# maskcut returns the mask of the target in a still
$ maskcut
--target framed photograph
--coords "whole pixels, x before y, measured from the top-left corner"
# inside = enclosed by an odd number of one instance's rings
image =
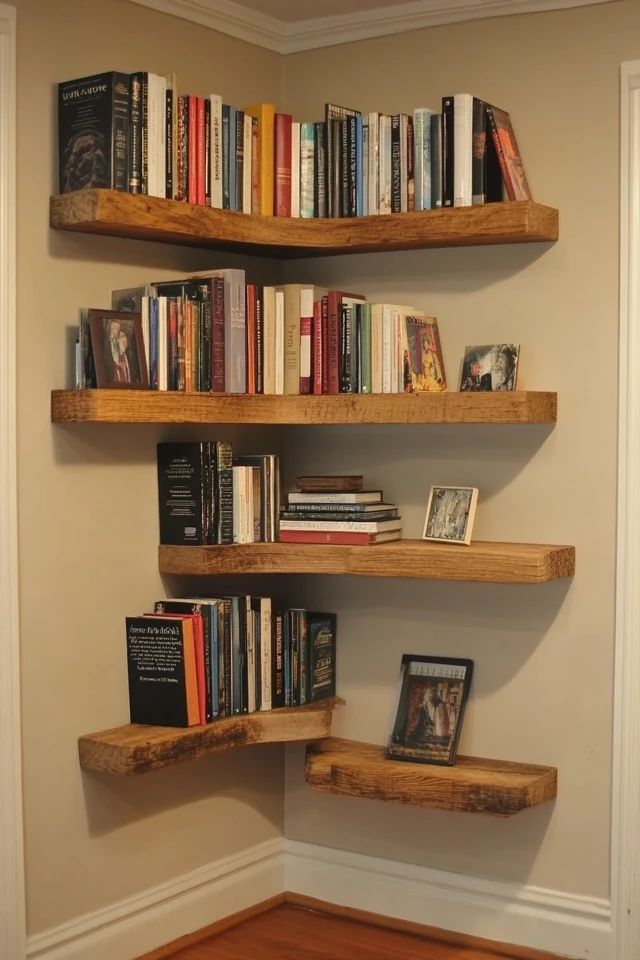
[[[489,344],[491,345],[469,346],[465,347],[460,389],[462,392],[475,391],[511,391],[516,389],[520,345],[516,344]]]
[[[452,766],[455,761],[465,708],[469,692],[473,670],[473,660],[404,654],[402,658],[397,706],[386,751],[389,758]]]
[[[472,530],[478,495],[478,489],[473,487],[432,486],[429,495],[423,535],[423,539],[470,545]]]
[[[135,314],[123,311],[102,310],[91,308],[88,313],[92,350],[94,354],[97,388],[117,388],[144,389],[148,388],[148,376],[140,314]]]

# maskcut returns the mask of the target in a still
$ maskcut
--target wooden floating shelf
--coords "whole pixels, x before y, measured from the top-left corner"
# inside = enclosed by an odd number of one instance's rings
[[[520,543],[472,542],[469,546],[427,542],[422,540],[402,540],[368,546],[356,546],[277,543],[261,543],[221,546],[183,546],[159,545],[159,569],[162,574],[192,575],[269,574],[303,573],[375,576],[379,577],[523,584],[537,584],[573,575],[575,570],[575,547]]]
[[[220,719],[206,725],[187,728],[162,727],[131,724],[80,737],[78,741],[80,765],[84,770],[120,775],[134,775],[234,748],[255,744],[314,740],[327,737],[330,733],[333,709],[340,700],[328,699],[317,703],[301,707],[279,709]]]
[[[557,770],[551,767],[459,756],[453,767],[408,762],[386,759],[384,747],[333,738],[329,738],[307,747],[306,780],[315,787],[328,792],[451,811],[482,813],[506,817],[555,798],[557,791]]]
[[[220,210],[188,203],[103,189],[87,189],[81,191],[53,196],[50,202],[50,223],[53,228],[95,234],[237,251],[277,258],[290,258],[365,252],[404,250],[439,247],[503,244],[558,240],[558,210],[529,201],[496,203],[474,206],[355,218],[314,219],[267,217]]]
[[[299,396],[247,395],[126,390],[92,389],[88,390],[53,390],[51,396],[51,418],[54,423],[96,422],[109,423],[162,423],[287,424],[516,424],[555,423],[557,414],[557,396],[555,392],[521,391],[486,393],[457,392],[410,394]]]

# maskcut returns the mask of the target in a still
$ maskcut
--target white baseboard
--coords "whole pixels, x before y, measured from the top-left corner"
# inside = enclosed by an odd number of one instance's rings
[[[28,938],[27,945],[27,960],[129,960],[194,930],[200,929],[224,917],[280,894],[284,888],[283,840],[279,838],[261,844],[160,885],[141,894]]]
[[[289,840],[285,844],[285,886],[287,890],[345,906],[454,931],[553,952],[561,955],[592,960],[613,960],[610,901],[509,883],[486,880]]]
[[[590,960],[612,960],[611,906],[608,901],[533,887],[475,878],[294,841],[276,839],[256,846],[133,897],[28,938],[27,960],[129,960],[172,940],[286,891],[345,906],[391,917]]]

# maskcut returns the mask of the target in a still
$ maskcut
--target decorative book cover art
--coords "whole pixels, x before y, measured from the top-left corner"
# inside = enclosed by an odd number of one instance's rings
[[[491,105],[487,105],[487,113],[492,136],[501,169],[505,187],[509,200],[521,201],[532,200],[532,195],[530,190],[509,114]]]
[[[454,765],[473,669],[473,661],[465,659],[432,657],[405,654],[402,659],[397,707],[388,744],[388,757],[395,759],[445,765]]]
[[[431,317],[410,315],[403,318],[403,379],[405,392],[444,392],[447,388],[445,370],[439,335],[437,320]]]
[[[307,701],[312,702],[335,696],[336,686],[336,631],[337,619],[335,614],[311,612],[307,611],[306,616],[308,632],[308,678]]]
[[[461,378],[460,390],[464,392],[508,391],[516,390],[516,386],[520,348],[519,344],[506,343],[471,346],[466,345]]]

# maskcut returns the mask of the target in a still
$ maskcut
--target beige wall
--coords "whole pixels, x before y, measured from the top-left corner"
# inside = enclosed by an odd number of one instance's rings
[[[274,54],[122,0],[20,0],[18,6],[18,319],[20,555],[22,642],[26,862],[29,932],[34,933],[129,896],[283,832],[282,751],[278,747],[235,752],[127,781],[81,774],[75,739],[81,734],[119,725],[128,719],[123,617],[147,610],[165,592],[157,570],[155,444],[158,438],[220,436],[216,431],[175,432],[170,429],[51,427],[48,415],[50,389],[65,384],[65,331],[74,324],[79,305],[109,306],[111,289],[169,276],[191,268],[223,263],[217,255],[163,246],[53,233],[48,228],[48,199],[56,188],[55,83],[107,69],[176,72],[181,90],[201,94],[217,92],[233,104],[280,96],[281,60]],[[259,441],[269,447],[275,442],[269,435]]]
[[[335,727],[338,734],[373,742],[384,742],[401,653],[435,653],[473,658],[477,670],[460,746],[462,753],[551,764],[560,768],[558,801],[505,820],[441,813],[319,794],[304,786],[300,748],[289,747],[286,832],[288,837],[467,874],[604,897],[609,895],[609,861],[617,365],[619,63],[639,56],[640,4],[629,1],[568,11],[476,21],[290,56],[285,63],[286,107],[299,119],[322,118],[325,99],[366,110],[407,111],[420,104],[437,108],[443,94],[468,91],[510,110],[535,199],[560,208],[560,239],[557,244],[384,254],[291,264],[289,277],[314,279],[391,302],[410,303],[438,317],[450,387],[457,388],[464,345],[513,340],[522,344],[521,386],[559,391],[559,418],[556,428],[320,428],[290,431],[286,465],[290,475],[324,469],[362,470],[373,487],[383,486],[387,499],[401,503],[406,536],[420,536],[427,489],[431,483],[471,484],[480,487],[476,537],[576,544],[576,580],[535,588],[325,578],[307,589],[314,602],[340,611],[339,689],[346,702]]]
[[[289,266],[290,278],[307,277],[430,310],[440,319],[448,373],[454,389],[465,343],[510,339],[522,343],[522,386],[559,390],[560,417],[556,428],[320,428],[286,431],[287,469],[361,470],[402,506],[407,535],[419,533],[427,487],[434,481],[479,485],[478,537],[576,543],[579,570],[573,583],[531,588],[356,580],[291,580],[289,597],[336,609],[340,615],[340,691],[348,702],[337,722],[337,733],[378,743],[383,741],[401,653],[432,652],[473,657],[477,673],[460,749],[475,754],[557,764],[561,772],[558,802],[504,822],[318,795],[303,786],[300,749],[290,750],[286,831],[289,837],[452,870],[599,896],[608,895],[609,809],[611,737],[616,379],[618,64],[636,57],[640,10],[634,0],[568,12],[480,21],[280,58],[268,52],[121,0],[18,0],[18,244],[20,553],[28,924],[34,934],[283,832],[282,753],[278,747],[232,753],[126,782],[80,774],[76,736],[122,723],[127,717],[123,617],[144,610],[164,589],[156,565],[155,442],[178,434],[168,428],[52,427],[48,420],[49,390],[67,382],[64,339],[80,305],[108,305],[109,290],[229,260],[166,246],[52,233],[47,228],[48,197],[55,189],[55,83],[105,69],[177,71],[180,89],[203,94],[216,90],[230,103],[269,99],[282,104],[283,68],[288,106],[299,119],[321,118],[325,99],[390,112],[437,104],[443,94],[467,89],[507,108],[512,114],[535,198],[561,208],[561,240],[555,245],[436,251],[334,259]],[[236,434],[245,449],[274,449],[279,434],[262,430],[259,437]],[[180,437],[221,436],[217,431],[191,430]]]

